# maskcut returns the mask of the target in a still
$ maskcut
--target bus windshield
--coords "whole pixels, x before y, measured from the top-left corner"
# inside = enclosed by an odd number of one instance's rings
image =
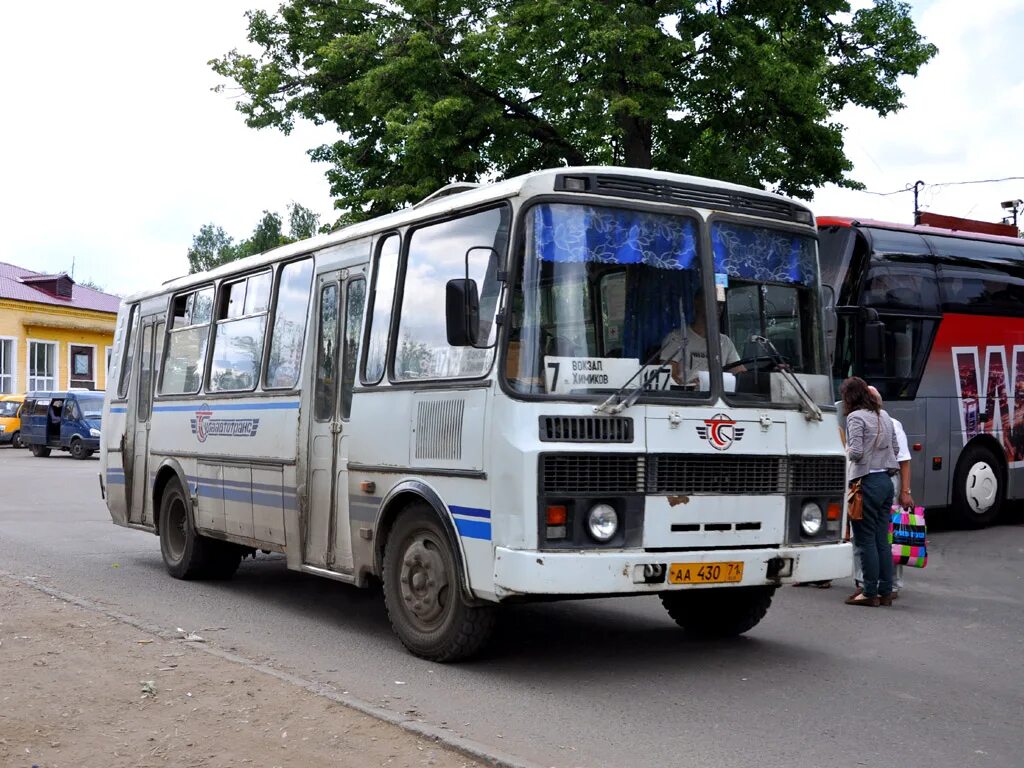
[[[831,403],[817,303],[818,279],[813,239],[783,231],[713,220],[711,254],[706,254],[697,217],[599,206],[554,203],[534,205],[527,213],[525,253],[513,294],[506,372],[512,388],[524,394],[605,397],[627,383],[642,368],[648,396],[659,400],[710,395],[709,322],[717,321],[726,393],[740,401],[799,403],[799,395],[778,372],[787,365],[820,404]],[[716,289],[712,302],[703,295],[707,267],[714,268]]]

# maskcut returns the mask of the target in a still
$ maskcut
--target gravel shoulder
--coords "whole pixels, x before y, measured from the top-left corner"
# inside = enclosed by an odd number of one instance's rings
[[[459,768],[483,765],[390,723],[385,723],[252,668],[203,651],[195,640],[167,639],[130,626],[101,613],[65,602],[12,579],[0,578],[0,766],[52,768],[145,768],[170,765],[203,768],[251,766],[370,766]],[[192,628],[202,638],[203,628]]]

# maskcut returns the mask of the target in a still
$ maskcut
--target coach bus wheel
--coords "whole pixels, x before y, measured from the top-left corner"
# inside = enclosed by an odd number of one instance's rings
[[[692,637],[706,639],[733,637],[749,631],[763,619],[771,603],[775,588],[770,586],[758,587],[692,589],[659,593],[662,603],[672,619]]]
[[[51,449],[47,447],[43,446],[35,445],[31,445],[30,448],[31,453],[35,456],[44,458],[49,457],[51,453]]]
[[[998,515],[1005,495],[1005,491],[1000,464],[991,450],[981,445],[971,445],[963,452],[958,462],[954,477],[953,502],[955,515],[962,524],[971,528],[982,528],[992,523]]]
[[[447,534],[436,516],[426,505],[414,505],[401,514],[388,536],[385,546],[383,576],[385,604],[392,627],[406,648],[415,655],[432,661],[445,662],[467,658],[481,649],[491,635],[495,620],[495,608],[491,606],[472,606],[465,601],[460,585],[456,558]]]
[[[178,482],[171,482],[166,488],[161,499],[159,529],[161,552],[167,570],[173,577],[181,579],[229,579],[237,569],[241,558],[241,549],[233,544],[203,537],[196,532],[189,513],[185,495]]]

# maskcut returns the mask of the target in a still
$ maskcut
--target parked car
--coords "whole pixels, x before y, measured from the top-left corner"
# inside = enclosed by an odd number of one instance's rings
[[[25,399],[23,395],[0,395],[0,445],[10,444],[15,448],[23,447],[21,436],[21,424],[19,416],[19,411]]]
[[[69,451],[75,459],[86,459],[99,449],[102,405],[105,392],[101,391],[72,390],[61,392],[31,392],[26,395],[22,410],[21,441],[36,457],[48,457],[53,449]]]

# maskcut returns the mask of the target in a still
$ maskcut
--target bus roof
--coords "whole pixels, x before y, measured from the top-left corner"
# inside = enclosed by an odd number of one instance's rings
[[[195,284],[205,283],[224,276],[274,263],[278,261],[402,226],[422,219],[454,212],[460,209],[489,203],[527,193],[553,192],[555,177],[566,175],[592,175],[634,177],[641,176],[646,180],[672,182],[706,187],[711,186],[725,193],[734,192],[757,196],[770,201],[781,201],[805,209],[804,204],[781,195],[750,187],[694,176],[636,168],[601,166],[551,168],[426,200],[416,205],[324,234],[276,248],[269,251],[225,264],[207,272],[191,274],[169,280],[157,288],[145,290],[126,297],[121,304],[136,302],[149,297],[180,290]]]
[[[832,226],[852,228],[857,228],[861,227],[958,238],[1001,243],[1019,246],[1024,246],[1024,240],[1018,238],[980,233],[962,230],[956,230],[930,226],[914,225],[848,217],[821,216],[816,219],[819,229]]]

